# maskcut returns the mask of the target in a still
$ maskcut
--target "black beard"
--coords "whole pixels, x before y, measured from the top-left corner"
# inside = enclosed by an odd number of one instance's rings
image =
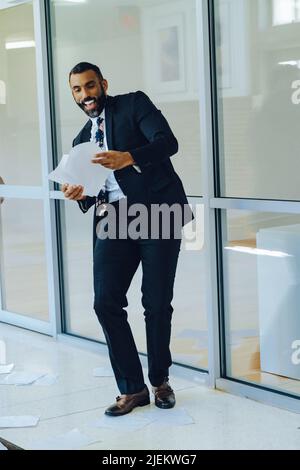
[[[95,99],[90,97],[85,99],[83,103],[78,103],[77,101],[77,105],[91,118],[94,118],[100,116],[105,106],[107,97],[102,87],[102,92],[101,96],[97,97],[96,100],[96,109],[94,110],[86,110],[85,107],[84,103],[92,100]]]

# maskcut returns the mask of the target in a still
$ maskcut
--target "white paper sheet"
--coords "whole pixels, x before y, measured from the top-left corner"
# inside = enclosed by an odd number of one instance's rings
[[[0,381],[0,385],[30,385],[40,378],[46,375],[45,373],[31,372],[13,372]]]
[[[13,370],[14,366],[14,364],[11,364],[7,365],[0,365],[0,375],[3,374],[8,374]]]
[[[68,158],[69,160],[69,155],[63,155],[58,165],[55,170],[52,171],[48,176],[49,179],[58,183],[68,183],[67,178],[71,178],[71,175],[68,175],[65,168]]]
[[[97,196],[100,190],[104,185],[106,178],[108,177],[112,170],[106,168],[99,164],[92,163],[91,160],[96,153],[100,153],[100,148],[94,143],[88,142],[74,146],[68,155],[64,155],[56,169],[48,175],[49,179],[61,184],[66,183],[77,185],[82,185],[84,188],[84,195],[93,196]]]
[[[48,374],[44,376],[43,376],[35,381],[33,384],[35,386],[49,386],[53,385],[57,382],[58,376],[59,375],[52,374]]]
[[[4,451],[8,449],[0,442],[0,451]]]
[[[114,377],[114,374],[111,368],[109,367],[98,367],[100,368],[95,368],[93,371],[93,376],[96,377]]]
[[[43,440],[33,442],[30,446],[30,450],[75,450],[89,445],[95,442],[99,442],[99,440],[92,439],[89,437],[83,434],[76,428],[64,434],[58,436]]]
[[[3,416],[5,417],[0,417],[0,428],[16,428],[35,427],[38,423],[40,418],[39,417],[31,416]]]

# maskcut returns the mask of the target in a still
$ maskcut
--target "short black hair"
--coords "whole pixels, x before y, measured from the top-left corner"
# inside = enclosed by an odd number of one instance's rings
[[[96,73],[100,80],[103,80],[103,76],[99,67],[93,64],[86,62],[81,62],[79,63],[73,67],[69,74],[69,82],[72,74],[80,74],[89,70],[93,70]]]

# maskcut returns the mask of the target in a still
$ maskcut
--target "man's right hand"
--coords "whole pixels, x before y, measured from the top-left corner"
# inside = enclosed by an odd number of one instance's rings
[[[66,199],[78,201],[85,200],[87,196],[83,196],[84,188],[81,186],[77,185],[63,184],[61,188],[61,189]]]

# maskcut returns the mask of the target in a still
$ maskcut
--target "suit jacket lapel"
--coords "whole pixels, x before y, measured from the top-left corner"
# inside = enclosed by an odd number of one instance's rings
[[[111,96],[107,96],[107,100],[105,108],[105,120],[106,136],[108,148],[110,150],[114,150],[113,133],[113,99]]]
[[[90,141],[91,135],[91,131],[92,123],[90,119],[84,127],[82,131],[81,137],[80,139],[81,143],[88,142]]]

